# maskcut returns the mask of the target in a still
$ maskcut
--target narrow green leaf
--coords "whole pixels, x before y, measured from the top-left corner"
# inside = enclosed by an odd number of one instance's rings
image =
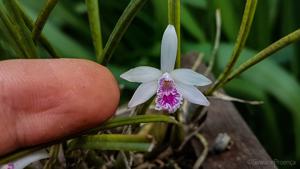
[[[43,31],[44,35],[48,40],[53,47],[59,55],[60,57],[75,58],[87,59],[91,60],[95,60],[92,53],[82,45],[82,44],[63,32],[57,24],[56,24],[51,20],[49,20],[46,27],[44,27]],[[24,8],[27,10],[25,11],[28,16],[32,21],[37,14],[37,13],[29,8]]]
[[[300,159],[300,144],[299,146],[300,138],[300,109],[299,105],[300,95],[299,96],[300,90],[300,85],[294,77],[289,73],[285,70],[279,66],[273,61],[268,59],[255,66],[247,71],[242,73],[241,76],[242,78],[247,79],[253,83],[253,86],[260,86],[261,90],[266,91],[273,96],[283,105],[291,112],[293,121],[292,122],[294,127],[295,143],[295,150],[297,154],[297,159]],[[223,53],[225,57],[221,57],[218,61],[220,65],[219,66],[220,68],[225,67],[225,64],[228,58],[223,48],[232,48],[232,46],[223,44],[222,43],[220,53]],[[245,63],[249,59],[254,57],[250,57],[256,52],[246,49],[241,56],[240,63]],[[251,84],[248,86],[243,86],[247,88],[247,87],[251,88]]]
[[[59,58],[59,56],[52,45],[50,43],[46,37],[41,33],[40,38],[38,39],[42,45],[48,52],[51,56],[51,57],[55,58]],[[28,29],[32,31],[34,26],[34,23],[29,16],[28,17],[22,7],[18,4],[17,3],[20,12]]]
[[[107,150],[113,150],[132,151],[138,151],[147,152],[151,151],[154,145],[153,139],[151,137],[143,135],[131,135],[111,134],[102,134],[98,135],[94,135],[84,136],[71,140],[68,146],[70,150],[81,148],[86,149]]]
[[[99,127],[88,131],[90,132],[104,130],[114,128],[126,125],[131,125],[143,123],[160,122],[171,123],[179,125],[177,124],[179,124],[173,117],[164,115],[136,115],[138,116],[126,117],[117,117],[110,120],[105,123]]]
[[[66,140],[80,136],[83,134],[94,133],[100,131],[123,126],[127,125],[131,125],[143,123],[159,122],[172,123],[178,125],[180,125],[175,119],[170,116],[162,115],[137,115],[139,116],[127,117],[117,117],[113,119],[108,121],[99,127],[91,129],[88,130],[83,133],[78,133],[76,134],[63,139],[48,143],[29,148],[26,148],[12,153],[6,156],[0,157],[0,164],[4,164],[8,162],[29,154],[40,149],[59,143]],[[145,146],[144,143],[142,147]]]
[[[47,0],[45,5],[38,16],[36,21],[35,22],[32,32],[32,37],[34,41],[37,41],[39,38],[48,18],[49,17],[51,12],[57,4],[58,0]]]
[[[220,75],[217,79],[213,86],[207,92],[208,95],[213,93],[220,85],[228,76],[231,72],[235,64],[238,59],[247,39],[252,23],[254,16],[256,8],[257,0],[247,0],[244,12],[243,17],[238,36],[236,40],[235,47],[234,47],[232,55],[225,69]]]
[[[103,51],[102,39],[101,24],[100,20],[99,7],[98,0],[86,0],[86,2],[88,13],[90,28],[92,36],[94,48],[96,53],[96,59],[98,63],[102,63],[103,59],[102,53]]]
[[[84,22],[79,18],[77,14],[71,12],[71,9],[63,7],[62,2],[65,1],[60,1],[52,12],[56,16],[61,16],[59,17],[51,17],[47,20],[47,24],[43,30],[43,34],[48,40],[52,45],[56,51],[59,55],[59,57],[76,58],[86,59],[91,60],[95,60],[94,54],[90,51],[88,46],[82,43],[84,41],[78,41],[75,37],[65,33],[65,31],[61,28],[66,25],[70,25],[74,29],[81,31],[84,36],[88,36],[89,28],[85,26]],[[34,20],[39,13],[39,9],[40,9],[43,3],[39,1],[20,1],[20,4],[23,4],[24,11],[31,20]],[[71,6],[72,3],[68,5]],[[77,21],[77,24],[74,22]],[[81,27],[79,26],[81,23]]]
[[[257,54],[242,64],[232,73],[229,76],[226,80],[221,86],[223,85],[237,76],[248,69],[249,68],[253,66],[259,62],[272,55],[272,54],[285,47],[292,43],[296,42],[300,40],[300,29],[299,29],[295,31],[277,41],[272,44],[266,48],[261,51]]]
[[[21,50],[21,54],[24,56],[15,56],[20,58],[26,56],[27,56],[26,49],[24,45],[20,39],[18,35],[17,31],[14,27],[14,26],[11,22],[6,13],[3,7],[0,4],[0,18],[3,23],[3,24],[6,28],[8,30],[9,34],[12,38],[16,44],[17,47],[20,52]]]
[[[28,30],[20,12],[16,1],[14,0],[4,0],[4,3],[7,8],[7,9],[11,15],[11,18],[10,18],[14,26],[15,31],[16,35],[21,43],[22,43],[22,46],[27,58],[36,58],[38,57],[37,52],[37,50],[33,41],[31,37],[30,31]]]
[[[139,11],[144,5],[148,0],[131,0],[130,2],[119,19],[109,38],[107,43],[106,44],[104,49],[102,59],[103,57],[103,64],[106,65],[107,65],[112,55],[119,43],[125,33],[132,21]]]

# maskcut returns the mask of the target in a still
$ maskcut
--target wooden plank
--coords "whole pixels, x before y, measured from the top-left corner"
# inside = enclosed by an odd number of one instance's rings
[[[215,99],[211,99],[211,105],[208,109],[208,115],[203,128],[201,132],[206,138],[209,144],[210,149],[215,139],[219,133],[226,133],[232,138],[233,144],[229,150],[219,154],[214,154],[210,153],[204,163],[203,166],[204,169],[271,169],[275,169],[277,168],[272,160],[245,122],[231,102],[224,101]],[[186,55],[183,62],[185,67],[190,67],[195,61],[197,56],[196,54]],[[203,68],[200,68],[196,71],[203,72]]]

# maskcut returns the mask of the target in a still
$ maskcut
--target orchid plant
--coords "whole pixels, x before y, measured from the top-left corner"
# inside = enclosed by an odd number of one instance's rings
[[[161,136],[165,141],[169,141],[168,145],[172,144],[170,139],[164,139],[165,136],[170,136],[174,133],[179,136],[183,126],[186,130],[182,130],[191,136],[184,141],[180,147],[186,143],[194,135],[202,143],[204,147],[207,146],[205,139],[197,130],[201,128],[194,129],[198,124],[188,126],[181,121],[170,116],[164,115],[140,115],[124,117],[118,117],[118,115],[127,113],[122,112],[100,126],[90,129],[85,134],[72,136],[56,141],[65,145],[57,148],[65,153],[66,157],[70,157],[67,153],[75,150],[88,149],[91,154],[86,155],[82,158],[80,153],[71,154],[81,162],[84,162],[90,155],[93,160],[104,158],[109,166],[114,163],[118,166],[128,164],[133,162],[127,162],[127,155],[123,151],[142,152],[149,152],[155,147],[159,147],[159,140],[151,136],[156,134]],[[155,95],[155,110],[164,111],[171,114],[177,111],[182,104],[184,99],[194,104],[205,106],[209,106],[209,102],[205,95],[196,87],[210,85],[212,81],[203,75],[196,72],[191,69],[183,68],[175,69],[175,62],[181,58],[176,56],[180,53],[180,0],[168,0],[168,14],[169,24],[165,30],[162,38],[161,47],[161,65],[160,69],[147,66],[142,66],[131,69],[121,75],[120,77],[130,82],[134,82],[141,83],[136,90],[128,104],[129,109],[144,103]],[[8,3],[0,9],[0,22],[6,23],[5,28],[17,35],[12,41],[19,45],[16,51],[24,51],[26,58],[37,58],[38,56],[35,52],[39,47],[38,43],[53,57],[59,57],[52,46],[42,34],[42,30],[51,12],[58,2],[57,0],[48,0],[35,22],[32,22],[23,10],[22,6],[19,6],[16,0],[6,0]],[[206,95],[212,95],[217,89],[221,88],[228,82],[249,68],[286,46],[296,41],[300,40],[300,30],[293,32],[272,44],[245,62],[235,69],[234,68],[247,39],[251,26],[256,7],[256,0],[247,0],[242,23],[233,52],[232,56],[225,69],[210,88],[206,91]],[[96,56],[94,60],[103,65],[107,65],[115,50],[131,22],[144,5],[147,0],[131,0],[119,19],[108,40],[104,48],[102,45],[102,35],[100,21],[99,5],[97,0],[86,0],[87,11]],[[54,168],[55,164],[51,164],[51,159],[59,158],[57,154],[48,154],[45,148],[49,147],[50,150],[56,150],[56,146],[48,147],[54,143],[44,144],[18,150],[4,157],[0,157],[0,169],[22,169],[34,162],[51,157],[49,168]],[[124,126],[140,124],[146,123],[166,123],[178,126],[169,129],[176,132],[164,131],[160,125],[141,125],[141,128],[136,132]],[[10,16],[5,12],[10,11],[14,14],[12,18],[22,16],[26,23],[14,22],[9,18],[3,16]],[[196,162],[193,168],[200,168],[201,164],[206,156],[208,151],[203,151]],[[213,56],[216,56],[220,40],[220,38],[216,38]],[[108,157],[109,151],[102,154],[92,150],[115,150]],[[162,132],[153,134],[150,132],[149,126]],[[128,156],[128,161],[133,161],[134,152]],[[17,37],[24,37],[32,43],[29,43]],[[220,36],[221,28],[217,26],[217,31]],[[214,58],[212,57],[211,63],[210,68],[213,66]],[[108,130],[107,134],[100,133],[104,130]],[[197,110],[190,113],[193,114],[199,113]],[[97,160],[97,164],[92,168],[99,168]],[[144,128],[147,133],[141,134]],[[120,168],[130,168],[127,165]],[[121,153],[114,153],[117,149]],[[3,10],[7,8],[16,10]],[[104,163],[102,168],[107,168]],[[25,28],[27,31],[20,31]],[[19,29],[15,29],[18,25]]]
[[[174,69],[177,51],[177,45],[178,41],[177,36],[175,29],[173,25],[168,25],[164,33],[162,38],[161,49],[161,70],[152,67],[146,66],[142,66],[131,69],[121,75],[121,78],[131,82],[137,82],[142,83],[137,89],[129,102],[128,107],[131,108],[136,106],[145,102],[149,99],[156,93],[155,106],[155,110],[161,110],[166,111],[170,113],[174,113],[182,104],[183,98],[187,100],[192,103],[205,106],[209,106],[209,102],[206,98],[195,86],[203,86],[208,85],[212,82],[208,78],[190,69]]]

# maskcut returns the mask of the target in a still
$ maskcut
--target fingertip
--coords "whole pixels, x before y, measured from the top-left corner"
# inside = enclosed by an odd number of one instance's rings
[[[112,73],[108,68],[91,61],[87,61],[87,67],[94,70],[90,70],[91,72],[87,71],[87,76],[90,76],[91,80],[94,84],[93,83],[94,90],[95,92],[91,95],[89,96],[92,103],[90,108],[92,109],[91,112],[92,112],[91,116],[94,116],[93,121],[95,125],[99,125],[100,123],[114,115],[115,112],[119,103],[120,96],[120,92],[118,84],[115,78]],[[94,74],[93,71],[97,71]]]

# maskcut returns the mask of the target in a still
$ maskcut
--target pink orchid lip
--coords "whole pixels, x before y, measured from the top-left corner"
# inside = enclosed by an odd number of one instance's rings
[[[168,113],[172,113],[174,112],[179,108],[182,103],[183,98],[176,88],[174,81],[170,76],[168,73],[166,73],[162,75],[163,76],[159,79],[158,84],[157,95],[155,100],[156,104],[155,109],[158,110],[164,110],[170,112]]]

